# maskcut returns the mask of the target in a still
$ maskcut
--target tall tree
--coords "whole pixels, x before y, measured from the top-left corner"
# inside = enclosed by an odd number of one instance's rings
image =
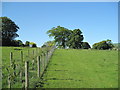
[[[1,34],[0,38],[2,41],[2,45],[5,46],[10,46],[12,41],[13,40],[17,37],[19,37],[19,35],[15,32],[17,32],[19,28],[10,18],[6,17],[0,17],[0,20],[2,20],[2,29],[0,29],[0,34]]]
[[[68,37],[67,44],[67,46],[71,48],[78,49],[82,47],[81,45],[84,38],[80,29],[75,29],[72,31],[70,31],[70,33]]]
[[[66,46],[66,44],[67,38],[69,34],[69,30],[66,28],[59,26],[55,27],[57,28],[53,27],[51,30],[47,31],[47,35],[48,33],[50,37],[54,37],[55,41],[57,44],[59,46],[63,48],[67,47]]]

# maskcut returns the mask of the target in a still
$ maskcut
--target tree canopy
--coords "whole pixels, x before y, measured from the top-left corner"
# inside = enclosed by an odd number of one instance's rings
[[[76,49],[81,48],[81,43],[84,38],[83,39],[83,35],[81,35],[82,33],[80,29],[74,29],[73,31],[63,27],[59,26],[55,27],[57,28],[53,27],[51,30],[47,31],[47,35],[48,33],[50,37],[54,37],[55,41],[57,45],[58,46],[62,48],[66,48],[67,47]]]
[[[54,37],[55,41],[57,44],[57,45],[62,47],[63,48],[67,47],[66,46],[66,41],[69,34],[69,30],[66,28],[59,26],[58,25],[56,29],[54,26],[51,30],[47,31],[47,35],[48,33],[50,37]]]
[[[73,31],[69,31],[71,32],[68,36],[67,45],[69,48],[80,49],[81,47],[82,42],[84,38],[83,39],[83,35],[81,35],[82,33],[80,29],[74,29]]]
[[[25,46],[29,47],[30,46],[30,42],[28,41],[26,41],[25,44]]]
[[[37,47],[37,44],[33,42],[30,42],[30,47]]]
[[[1,34],[0,38],[2,41],[2,45],[5,46],[11,46],[12,45],[12,41],[17,37],[19,37],[19,35],[15,32],[17,32],[19,28],[10,18],[6,17],[0,17],[0,20],[2,20],[2,29],[0,29],[0,34]]]
[[[106,40],[93,44],[93,48],[96,49],[106,50],[107,49],[112,49],[114,46],[111,41],[112,40]]]
[[[91,48],[88,42],[82,42],[82,49],[87,49]]]

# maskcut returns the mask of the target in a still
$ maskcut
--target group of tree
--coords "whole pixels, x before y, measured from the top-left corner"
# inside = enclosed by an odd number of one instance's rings
[[[49,41],[45,43],[42,47],[49,47],[53,45],[55,45],[59,47],[60,48],[65,48],[82,49],[87,49],[91,48],[88,42],[83,42],[84,37],[83,36],[81,30],[79,29],[70,30],[64,27],[58,26],[57,27],[53,27],[52,29],[47,31],[47,35],[48,33],[50,37],[54,37],[54,41]],[[3,23],[1,24],[0,25],[0,42],[2,42],[2,44],[0,43],[1,46],[16,46],[21,47],[19,46],[24,47],[37,47],[36,43],[27,41],[26,40],[25,44],[20,40],[15,40],[16,37],[20,37],[19,36],[17,33],[17,32],[19,28],[10,18],[6,17],[0,17],[0,23]],[[96,49],[104,49],[102,50],[108,49],[112,49],[114,46],[111,41],[112,40],[106,40],[93,44],[93,48]]]
[[[112,40],[107,39],[109,40],[106,40],[93,44],[93,48],[95,49],[104,50],[108,49],[112,49],[114,46],[111,41]]]
[[[36,43],[27,41],[26,40],[25,44],[20,40],[13,40],[14,44],[13,42],[13,46],[20,47],[37,47]]]
[[[86,49],[90,48],[90,46],[88,42],[83,42],[83,40],[84,38],[80,29],[69,30],[69,29],[59,26],[55,27],[57,28],[54,27],[50,30],[47,31],[47,35],[48,33],[50,37],[54,37],[56,44],[59,48],[69,48],[78,49],[82,48]]]
[[[21,40],[15,40],[16,37],[20,37],[19,36],[17,33],[17,32],[19,28],[10,18],[6,17],[0,17],[0,23],[3,23],[1,24],[0,25],[1,25],[0,28],[0,42],[3,42],[1,43],[0,44],[0,46],[19,46],[17,47],[21,46],[24,47],[28,46],[29,48],[29,46],[33,47],[37,47],[37,45],[35,43],[27,41],[26,41],[25,45]]]
[[[0,30],[0,41],[2,41],[2,45],[5,46],[11,46],[15,43],[14,39],[17,37],[19,37],[19,36],[16,32],[18,31],[19,27],[10,19],[6,17],[0,17],[0,20],[2,24],[1,23],[2,27]]]

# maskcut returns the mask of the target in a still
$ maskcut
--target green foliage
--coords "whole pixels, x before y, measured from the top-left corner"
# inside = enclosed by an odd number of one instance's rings
[[[30,46],[30,42],[28,41],[26,41],[25,44],[25,46],[29,47]]]
[[[66,46],[66,40],[69,34],[69,30],[66,28],[59,26],[58,25],[56,29],[54,26],[51,30],[47,31],[47,35],[48,33],[51,38],[53,36],[55,40],[55,41],[59,47],[60,46],[62,47],[60,48],[65,48]]]
[[[111,43],[111,40],[105,40],[107,41],[103,41],[93,44],[93,48],[96,49],[106,50],[107,49],[111,49],[115,46]]]
[[[41,47],[43,48],[46,47],[51,47],[55,45],[55,41],[49,41],[45,42]]]
[[[20,40],[15,40],[17,46],[24,46],[23,42]]]
[[[87,49],[91,48],[88,42],[82,42],[82,49]]]
[[[33,47],[37,47],[36,43],[32,42],[30,42],[30,46]]]
[[[72,31],[73,30],[67,30],[69,29],[59,26],[58,25],[56,29],[54,26],[51,30],[47,31],[47,35],[48,33],[50,37],[54,37],[56,43],[58,47],[62,48],[66,48],[67,47],[77,49],[81,48],[81,43],[83,39],[83,35],[81,35],[82,33],[80,29],[76,29]]]
[[[81,44],[83,39],[83,35],[81,35],[82,33],[80,29],[76,29],[72,31],[69,32],[71,32],[69,36],[68,35],[67,46],[71,48],[77,49],[81,48]]]
[[[1,33],[0,40],[2,40],[2,45],[5,46],[12,46],[12,42],[15,38],[19,36],[16,32],[17,32],[19,28],[10,18],[6,17],[0,17],[0,20],[2,20],[2,29],[0,29],[0,35]]]

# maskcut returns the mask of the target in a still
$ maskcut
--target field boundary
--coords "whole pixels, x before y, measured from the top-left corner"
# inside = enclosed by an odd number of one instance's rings
[[[13,58],[14,53],[12,52],[10,52],[10,64],[8,68],[7,67],[5,68],[8,72],[7,80],[8,86],[7,84],[8,88],[14,88],[12,87],[16,82],[20,82],[23,85],[21,85],[22,87],[20,88],[30,88],[30,83],[34,83],[32,82],[30,82],[30,77],[31,79],[30,74],[32,77],[31,72],[36,72],[32,74],[36,74],[33,76],[36,76],[37,79],[40,79],[43,75],[47,67],[51,57],[52,57],[54,51],[56,47],[54,45],[51,49],[41,53],[42,54],[38,54],[37,56],[37,53],[35,57],[34,55],[35,53],[34,49],[32,53],[34,57],[32,58],[28,58],[28,60],[24,60],[24,53],[22,50],[20,53],[20,58],[21,62],[20,65],[16,64],[15,63],[14,56]],[[28,49],[28,57],[30,56],[30,52]],[[21,80],[18,81],[17,77],[18,78]],[[40,51],[35,50],[38,52]],[[3,76],[2,78],[4,78]],[[33,86],[32,88],[34,88]]]

